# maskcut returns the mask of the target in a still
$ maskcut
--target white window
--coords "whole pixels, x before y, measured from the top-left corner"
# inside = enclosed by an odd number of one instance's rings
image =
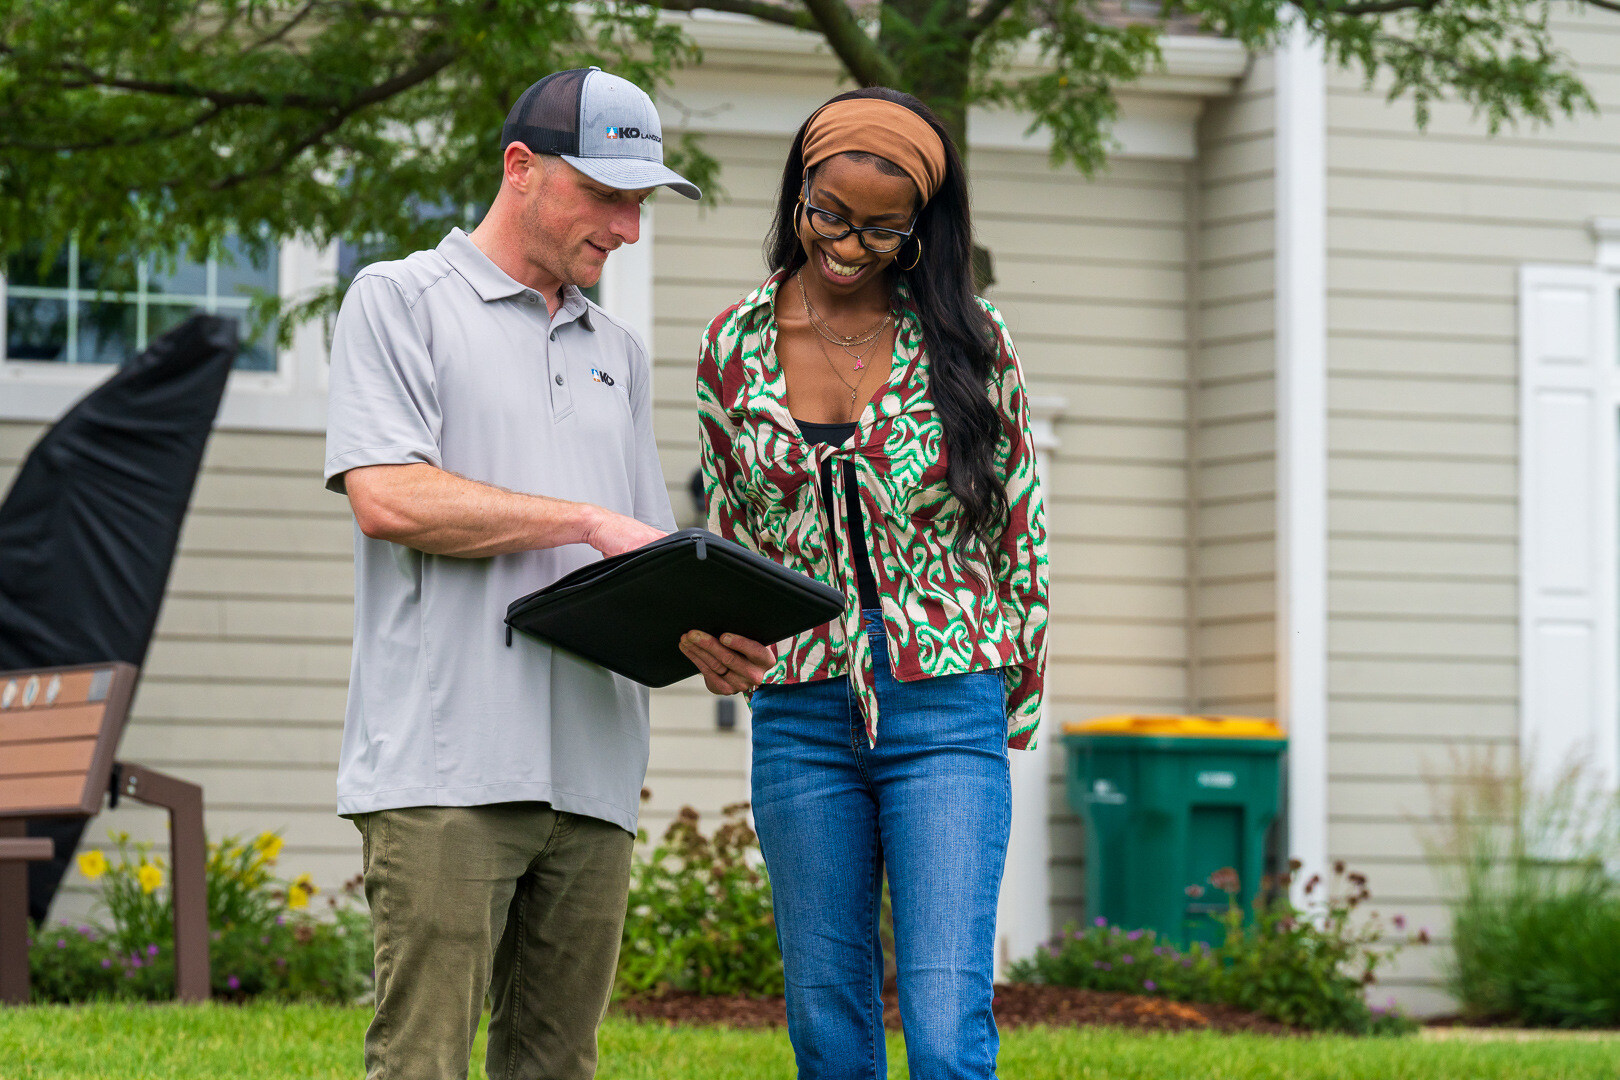
[[[1612,791],[1620,780],[1620,637],[1620,585],[1617,522],[1620,516],[1620,353],[1616,328],[1620,320],[1620,274],[1599,268],[1533,266],[1522,269],[1520,284],[1521,393],[1520,397],[1521,749],[1528,753],[1537,779],[1546,784],[1573,760],[1588,764],[1591,777]]]
[[[340,268],[350,274],[366,262],[363,245],[335,244],[320,248],[297,241],[285,243],[257,266],[245,257],[182,261],[169,271],[145,262],[128,281],[104,282],[98,268],[71,247],[43,275],[36,264],[13,261],[0,283],[0,420],[54,421],[80,397],[162,332],[197,310],[241,315],[244,341],[216,425],[228,429],[324,432],[330,325],[322,319],[296,328],[291,347],[278,349],[269,330],[254,331],[247,316],[254,290],[276,290],[284,301],[295,301],[339,279]],[[644,207],[640,242],[619,250],[609,259],[593,299],[633,328],[652,351],[652,207]]]
[[[292,300],[335,278],[335,248],[320,249],[298,242],[285,243],[254,261],[239,244],[228,241],[206,259],[182,258],[167,266],[145,258],[131,271],[116,272],[83,257],[75,243],[59,253],[53,264],[42,270],[37,260],[26,256],[10,260],[0,281],[0,420],[52,421],[156,337],[197,311],[236,316],[243,341],[218,419],[221,427],[314,432],[324,430],[326,375],[325,326],[300,327],[289,348],[278,348],[272,329],[255,325],[249,311],[257,294],[270,293]]]
[[[59,252],[53,264],[42,272],[37,259],[27,254],[12,259],[7,269],[5,291],[5,361],[9,364],[34,363],[120,365],[144,349],[150,341],[199,311],[236,316],[245,335],[235,369],[268,372],[277,371],[278,359],[273,336],[267,329],[252,334],[250,307],[256,294],[274,294],[278,288],[278,252],[273,249],[255,262],[240,243],[228,240],[223,251],[200,262],[182,257],[170,268],[145,258],[118,279],[106,268],[82,257],[76,242]]]

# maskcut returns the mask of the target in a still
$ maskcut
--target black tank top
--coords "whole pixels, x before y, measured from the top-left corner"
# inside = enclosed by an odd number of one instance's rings
[[[864,528],[864,519],[860,504],[854,463],[846,460],[843,464],[847,523],[853,551],[860,606],[864,609],[875,609],[879,607],[877,588],[871,568]],[[804,438],[813,445],[842,446],[852,438],[857,428],[856,422],[836,423],[813,423],[794,419]],[[824,503],[830,510],[833,503],[831,461],[824,461],[821,466],[820,480]],[[834,535],[829,521],[828,542],[830,555],[836,557]]]

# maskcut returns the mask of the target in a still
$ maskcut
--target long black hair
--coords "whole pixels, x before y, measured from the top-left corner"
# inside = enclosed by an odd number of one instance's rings
[[[884,86],[841,93],[830,101],[875,98],[899,104],[920,116],[936,131],[945,149],[947,166],[941,187],[920,210],[910,240],[892,266],[908,283],[929,358],[929,390],[946,438],[948,487],[963,507],[957,545],[976,540],[987,543],[1009,510],[1005,487],[993,464],[1001,424],[986,388],[997,359],[994,326],[975,298],[972,264],[972,231],[965,169],[955,145],[936,115],[916,97]],[[772,270],[795,271],[807,260],[798,236],[796,216],[804,180],[803,147],[808,119],[794,138],[784,169],[774,220],[766,239],[765,258]],[[902,268],[918,239],[922,245],[920,257],[910,270]]]

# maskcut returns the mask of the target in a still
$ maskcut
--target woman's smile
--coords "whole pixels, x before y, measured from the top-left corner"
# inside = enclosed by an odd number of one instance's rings
[[[847,284],[857,279],[871,264],[859,265],[845,264],[835,259],[830,253],[823,249],[821,253],[824,271],[835,281],[841,284]]]

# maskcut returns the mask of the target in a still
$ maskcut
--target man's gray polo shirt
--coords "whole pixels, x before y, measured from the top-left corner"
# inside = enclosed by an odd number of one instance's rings
[[[367,465],[425,463],[509,490],[597,504],[668,531],[674,524],[653,434],[651,368],[640,340],[569,286],[554,317],[541,296],[501,271],[458,229],[433,250],[364,268],[346,294],[334,333],[325,475],[328,489],[342,492],[345,471]],[[355,646],[338,781],[338,809],[342,815],[409,806],[538,801],[635,830],[648,753],[648,696],[644,687],[519,634],[508,647],[503,619],[508,602],[600,557],[583,544],[479,559],[436,556],[364,535],[356,529]]]

